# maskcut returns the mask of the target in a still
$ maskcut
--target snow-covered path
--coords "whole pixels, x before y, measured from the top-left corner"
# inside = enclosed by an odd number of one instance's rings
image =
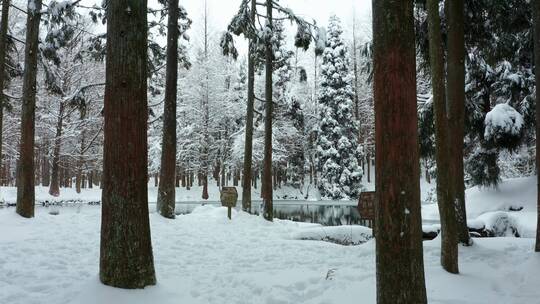
[[[265,222],[261,218],[243,213],[233,213],[233,221],[226,220],[226,209],[209,206],[199,208],[192,214],[179,217],[175,220],[166,220],[154,213],[150,215],[158,285],[144,290],[126,291],[103,286],[98,280],[100,207],[82,205],[78,207],[62,207],[58,216],[49,215],[47,208],[38,208],[35,220],[25,220],[15,215],[13,208],[0,209],[0,304],[67,303],[79,304],[124,303],[221,303],[272,304],[297,303],[375,303],[374,246],[372,240],[364,245],[347,247],[324,242],[295,240],[296,236],[306,231],[333,229],[287,221]],[[439,266],[439,239],[424,243],[428,294],[431,303],[538,303],[540,278],[536,275],[540,266],[540,255],[533,253],[533,239],[498,238],[494,239],[477,239],[474,248],[461,248],[460,263],[462,274],[458,276],[445,273]],[[329,270],[334,273],[327,280]]]

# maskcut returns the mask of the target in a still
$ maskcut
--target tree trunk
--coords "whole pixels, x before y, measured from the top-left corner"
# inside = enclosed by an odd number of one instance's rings
[[[53,155],[51,184],[50,182],[49,194],[53,196],[58,197],[60,193],[60,187],[59,174],[60,166],[59,168],[60,158],[61,140],[63,125],[64,106],[65,108],[64,102],[60,102],[59,114],[58,115],[56,130],[56,134],[54,142]]]
[[[179,10],[179,0],[168,0],[169,13],[168,20],[167,64],[166,71],[166,82],[163,129],[162,148],[160,175],[160,181],[158,190],[157,207],[157,212],[167,218],[175,218],[175,209],[176,159],[176,127],[177,123],[176,119],[177,97],[178,63],[178,44],[179,32],[178,28]]]
[[[42,186],[47,187],[50,185],[50,165],[48,156],[46,151],[44,151],[42,161]]]
[[[459,242],[465,245],[472,245],[472,240],[468,231],[465,203],[464,164],[463,165],[464,152],[465,100],[465,55],[464,32],[464,0],[447,0],[448,18],[448,51],[447,74],[447,95],[449,124],[450,150],[450,175],[452,186],[451,200],[456,206],[457,231]]]
[[[94,184],[93,185],[94,181],[94,172],[92,169],[89,173],[88,171],[88,188],[91,189],[92,189]]]
[[[371,166],[372,168],[371,161],[371,156],[369,152],[368,152],[366,156],[367,172],[367,182],[370,183],[371,183]]]
[[[224,187],[225,187],[227,183],[226,174],[225,160],[223,158],[222,162],[221,173],[221,186]]]
[[[35,176],[35,183],[36,185],[40,185],[41,177],[41,168],[40,164],[41,156],[41,147],[38,147],[37,152],[34,156],[34,160]]]
[[[87,188],[87,176],[86,174],[82,174],[81,181],[81,188]]]
[[[427,0],[428,14],[429,40],[431,73],[433,92],[433,101],[435,121],[436,152],[437,170],[437,199],[440,216],[442,240],[441,241],[441,264],[445,270],[451,273],[458,273],[458,244],[455,206],[451,196],[453,192],[450,174],[450,156],[448,122],[445,91],[445,73],[444,52],[442,42],[441,29],[439,11],[439,0]]]
[[[376,262],[377,284],[377,304],[413,303],[418,304],[427,303],[424,272],[420,201],[420,188],[419,181],[420,175],[417,122],[416,83],[416,61],[413,7],[413,1],[373,0],[374,68],[374,78],[376,169],[375,179],[376,183]]]
[[[538,97],[538,88],[540,88],[540,77],[537,76],[540,75],[540,0],[533,0],[533,9],[534,31],[534,53],[535,63],[536,87],[536,93]],[[538,208],[537,217],[537,227],[536,240],[535,251],[540,253],[540,178],[538,178],[540,175],[540,149],[537,139],[536,147],[536,157],[537,185],[537,210]],[[540,135],[540,114],[540,110],[537,105],[536,112],[536,138],[538,139]],[[536,101],[540,98],[536,97]]]
[[[35,192],[34,185],[34,151],[36,88],[36,84],[39,36],[39,30],[42,2],[42,0],[29,0],[27,11],[27,25],[25,51],[25,62],[23,82],[23,93],[21,115],[21,135],[19,157],[17,172],[17,197],[16,212],[20,215],[27,218],[34,217]]]
[[[246,130],[245,139],[243,172],[242,187],[242,209],[247,212],[251,212],[251,194],[252,172],[253,133],[254,108],[255,94],[254,96],[255,75],[255,64],[254,51],[255,45],[251,40],[248,52],[248,88],[246,122]],[[256,10],[256,0],[251,0],[251,21],[254,22]]]
[[[81,133],[80,144],[80,154],[77,160],[76,165],[76,171],[77,169],[76,178],[76,192],[79,193],[81,192],[81,188],[85,188],[84,184],[85,182],[83,172],[84,160],[84,156],[83,156],[85,149],[85,130],[83,129]],[[86,117],[86,111],[82,108],[80,112],[80,118],[83,122]]]
[[[271,42],[268,38],[265,44],[265,93],[266,103],[265,120],[264,151],[262,188],[264,211],[264,218],[269,221],[273,221],[273,208],[272,169],[272,127],[273,105],[273,51]],[[273,33],[273,22],[272,18],[273,8],[273,4],[272,0],[266,0],[267,14],[267,22],[266,27],[268,27],[270,32]]]
[[[209,196],[208,189],[208,176],[206,173],[202,178],[202,185],[203,189],[202,192],[202,199],[207,200],[208,200]]]
[[[0,163],[2,163],[2,148],[3,140],[2,136],[3,130],[3,122],[4,98],[3,90],[6,85],[5,77],[6,73],[7,42],[8,20],[9,16],[10,0],[3,0],[2,7],[2,14],[0,24]]]
[[[142,288],[156,283],[151,240],[148,209],[147,127],[148,115],[147,90],[147,41],[148,37],[147,18],[147,0],[116,0],[108,2],[107,13],[107,42],[106,83],[104,107],[104,155],[100,265],[100,279],[102,283],[115,287],[126,288]]]

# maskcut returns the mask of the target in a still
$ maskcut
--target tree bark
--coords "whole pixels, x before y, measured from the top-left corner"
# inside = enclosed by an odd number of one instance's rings
[[[94,178],[94,171],[92,170],[88,172],[88,188],[91,189],[93,188]]]
[[[250,44],[248,52],[248,89],[246,117],[246,128],[244,154],[243,176],[242,185],[242,209],[247,212],[251,212],[251,194],[252,172],[253,135],[254,105],[255,97],[254,93],[255,79],[255,53],[254,49],[255,47],[254,43],[250,39]],[[256,6],[256,0],[251,0],[251,22],[255,22]]]
[[[441,241],[441,264],[445,270],[451,273],[458,273],[458,244],[455,206],[451,196],[453,192],[450,174],[450,156],[449,139],[448,120],[446,104],[445,83],[445,73],[444,52],[442,43],[441,28],[439,12],[439,0],[427,0],[428,14],[429,41],[431,73],[433,92],[433,103],[435,119],[436,152],[437,170],[437,199],[440,216],[442,240]]]
[[[60,158],[61,140],[63,125],[64,106],[65,108],[64,102],[60,102],[59,112],[57,121],[56,132],[53,151],[52,172],[51,181],[49,190],[49,194],[53,196],[58,197],[60,193],[60,187],[59,174],[60,166],[59,168]]]
[[[148,209],[147,127],[148,115],[147,92],[147,46],[148,32],[146,0],[117,0],[108,2],[107,13],[107,44],[106,81],[104,109],[104,156],[100,261],[100,281],[107,285],[123,288],[142,288],[156,283],[151,240]]]
[[[178,28],[179,8],[179,0],[168,0],[169,13],[168,20],[167,64],[166,71],[166,81],[163,130],[162,147],[161,164],[157,203],[157,212],[166,218],[175,218],[175,207],[176,199],[175,194],[176,172],[176,127],[177,123],[176,119],[177,97],[178,61],[178,46],[179,32]]]
[[[44,151],[42,159],[42,186],[47,187],[50,185],[50,165],[47,151]]]
[[[468,231],[465,203],[464,166],[463,160],[464,154],[465,99],[465,55],[464,32],[464,0],[447,0],[448,16],[448,51],[447,74],[447,95],[449,124],[450,148],[450,175],[453,191],[451,195],[452,202],[456,205],[456,212],[458,240],[465,245],[472,245],[472,240]]]
[[[416,87],[416,61],[413,7],[413,1],[373,0],[374,66],[374,84],[376,151],[376,229],[377,233],[376,246],[377,304],[413,303],[418,304],[427,303],[424,272],[420,201],[420,188],[419,181],[420,175],[417,120]]]
[[[534,48],[535,68],[537,95],[536,100],[539,100],[538,94],[538,88],[540,88],[540,19],[540,0],[532,0],[533,6],[534,34]],[[540,148],[538,144],[538,139],[540,135],[540,109],[537,105],[536,110],[536,136],[537,140],[536,147],[536,157],[537,185],[537,227],[535,250],[536,252],[540,252],[540,178],[537,177],[540,176]]]
[[[8,20],[9,16],[10,0],[3,0],[1,21],[0,22],[0,164],[2,161],[2,148],[3,140],[2,136],[3,126],[3,114],[5,97],[3,93],[3,90],[6,85],[6,81],[5,77],[6,73],[7,42]]]
[[[85,188],[85,184],[84,186],[85,181],[83,171],[84,162],[84,158],[83,154],[85,149],[85,130],[83,129],[81,133],[80,144],[80,154],[77,160],[76,165],[76,171],[77,169],[76,178],[76,192],[79,193],[81,192],[81,188]],[[86,114],[85,110],[81,110],[81,115],[80,117],[82,121],[86,118]]]
[[[25,63],[23,83],[23,93],[21,115],[21,136],[18,166],[17,171],[17,202],[16,212],[20,215],[27,218],[34,217],[35,194],[34,183],[34,150],[36,90],[36,86],[39,34],[39,30],[42,2],[41,0],[29,0],[27,12],[27,26],[25,50]]]
[[[265,48],[265,93],[266,103],[265,120],[264,151],[263,170],[262,187],[264,211],[264,218],[269,221],[273,221],[273,208],[272,169],[272,127],[273,105],[273,55],[272,44],[269,37],[266,37]],[[266,0],[267,16],[267,22],[266,26],[270,28],[270,33],[273,33],[273,22],[272,18],[273,8],[273,4],[272,0]]]

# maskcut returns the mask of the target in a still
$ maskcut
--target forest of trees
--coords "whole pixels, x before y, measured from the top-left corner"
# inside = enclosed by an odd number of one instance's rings
[[[319,22],[297,15],[276,0],[243,0],[226,29],[212,27],[210,9],[204,1],[203,28],[192,31],[192,17],[179,0],[159,0],[160,8],[149,8],[146,0],[104,0],[102,5],[86,6],[79,1],[3,0],[0,27],[0,70],[1,186],[17,186],[16,213],[26,218],[34,217],[35,186],[47,187],[51,196],[61,196],[65,188],[102,188],[100,279],[104,284],[124,288],[142,288],[156,283],[149,222],[148,183],[158,186],[157,213],[171,220],[175,218],[176,188],[197,191],[201,200],[209,200],[209,185],[242,187],[242,210],[252,211],[252,189],[260,187],[264,219],[274,220],[273,190],[288,186],[307,196],[314,187],[325,200],[354,200],[374,182],[376,191],[377,297],[379,303],[427,303],[424,274],[420,202],[420,180],[437,183],[435,195],[441,217],[441,265],[447,272],[458,273],[458,245],[474,246],[466,223],[465,188],[473,186],[496,187],[503,178],[534,175],[540,154],[536,147],[539,113],[536,109],[537,70],[540,65],[540,0],[463,0],[373,1],[373,28],[364,29],[352,15],[352,23],[335,16]],[[237,46],[242,39],[248,44],[246,52]],[[537,236],[536,250],[540,252],[540,231]]]

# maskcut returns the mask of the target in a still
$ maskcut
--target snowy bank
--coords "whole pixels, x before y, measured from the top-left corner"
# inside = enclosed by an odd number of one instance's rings
[[[466,190],[466,207],[469,227],[478,230],[488,230],[495,235],[499,236],[508,235],[506,236],[514,235],[529,238],[534,238],[536,234],[537,208],[536,176],[531,177],[511,179],[503,180],[496,189],[489,188],[475,187]],[[422,217],[424,222],[437,222],[439,218],[438,208],[436,204],[426,204],[422,206]]]
[[[144,304],[151,303],[168,304],[179,303],[200,304],[337,303],[344,304],[375,303],[375,253],[373,240],[359,246],[343,246],[326,242],[298,240],[294,238],[322,229],[316,225],[277,220],[273,223],[266,222],[262,218],[235,211],[231,222],[226,217],[226,209],[209,206],[197,208],[192,214],[180,216],[173,220],[164,219],[155,214],[150,215],[153,246],[158,285],[141,290],[124,290],[103,286],[98,279],[100,214],[100,206],[79,205],[60,209],[60,214],[56,216],[49,215],[44,208],[38,208],[34,219],[29,220],[18,217],[12,208],[0,209],[0,303],[19,304]],[[534,240],[515,238],[478,239],[473,247],[460,249],[460,276],[445,273],[440,266],[440,239],[424,243],[427,291],[430,303],[503,304],[536,303],[540,296],[540,278],[536,273],[540,266],[540,256],[533,252]]]

